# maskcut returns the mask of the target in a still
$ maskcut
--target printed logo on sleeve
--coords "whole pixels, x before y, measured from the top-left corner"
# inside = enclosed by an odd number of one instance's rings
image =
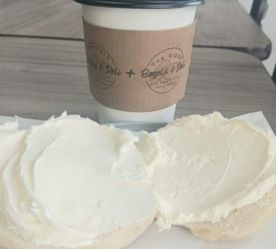
[[[170,92],[178,83],[180,81],[182,72],[185,67],[185,57],[183,51],[178,48],[168,48],[155,55],[149,62],[144,69],[139,69],[135,70],[131,68],[123,70],[116,65],[113,58],[106,50],[96,43],[88,43],[88,60],[89,66],[92,71],[92,79],[97,87],[101,89],[108,89],[112,87],[116,81],[116,77],[127,77],[129,81],[139,76],[139,80],[144,80],[149,89],[158,94],[164,94]]]
[[[103,48],[99,45],[95,43],[89,43],[88,45],[88,49],[87,53],[88,61],[89,66],[92,71],[91,77],[92,76],[93,81],[96,86],[102,89],[107,89],[111,87],[115,83],[116,77],[116,76],[120,76],[121,74],[114,61],[110,54]]]
[[[160,94],[164,94],[169,92],[177,85],[181,78],[182,72],[185,67],[185,59],[184,54],[182,50],[178,48],[168,48],[159,53],[152,58],[146,67],[146,69],[141,70],[141,77],[146,79],[146,83],[151,90],[155,92]]]

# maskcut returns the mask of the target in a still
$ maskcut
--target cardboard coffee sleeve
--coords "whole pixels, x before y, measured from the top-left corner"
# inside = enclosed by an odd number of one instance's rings
[[[175,104],[184,97],[190,64],[195,27],[195,23],[182,28],[158,31],[134,31],[110,29],[92,25],[83,20],[84,24],[85,43],[87,58],[87,63],[91,92],[98,102],[108,107],[119,110],[133,112],[146,112],[159,110]]]

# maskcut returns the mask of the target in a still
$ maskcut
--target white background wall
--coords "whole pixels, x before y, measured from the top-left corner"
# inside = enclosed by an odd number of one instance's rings
[[[263,62],[265,66],[271,75],[273,71],[276,63],[276,0],[268,0],[269,8],[267,14],[265,18],[262,22],[262,27],[264,31],[272,41],[272,52],[270,58]],[[252,0],[239,0],[249,13],[252,5]]]

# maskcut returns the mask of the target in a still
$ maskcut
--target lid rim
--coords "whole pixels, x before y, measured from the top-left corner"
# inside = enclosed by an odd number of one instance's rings
[[[203,4],[206,1],[204,0],[160,0],[155,1],[153,0],[143,0],[145,1],[137,0],[132,1],[130,0],[96,0],[73,0],[76,2],[82,4],[101,7],[105,7],[126,8],[147,9],[169,9],[185,7],[195,6]]]

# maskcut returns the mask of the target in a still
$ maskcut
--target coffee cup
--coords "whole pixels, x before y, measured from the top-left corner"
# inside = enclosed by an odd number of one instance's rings
[[[113,122],[169,122],[174,119],[177,102],[184,97],[191,59],[193,39],[195,28],[195,17],[197,5],[203,4],[203,0],[102,0],[74,0],[82,4],[85,43],[87,59],[87,65],[91,92],[98,103],[98,114],[100,123]]]

